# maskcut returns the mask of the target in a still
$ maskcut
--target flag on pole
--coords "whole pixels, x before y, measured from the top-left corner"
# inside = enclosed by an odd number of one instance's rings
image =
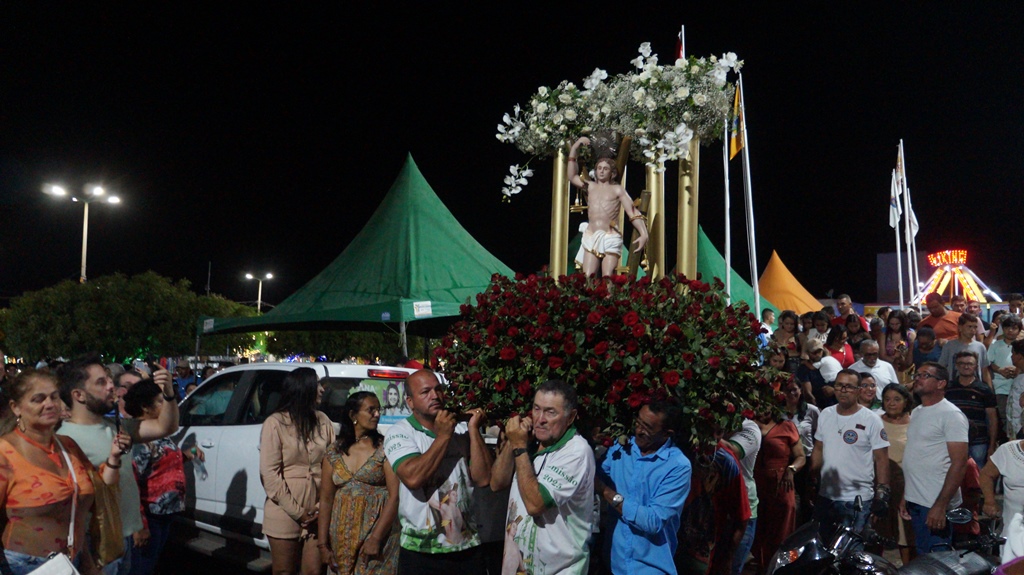
[[[899,196],[899,187],[897,181],[897,174],[894,169],[892,175],[890,199],[889,222],[890,227],[896,229],[898,226],[900,217],[902,214],[902,208]]]
[[[917,236],[919,229],[919,225],[917,220],[916,215],[912,208],[909,197],[909,187],[907,193],[907,218],[909,219],[912,238]]]
[[[743,120],[741,105],[741,90],[738,84],[735,91],[734,104],[734,109],[732,119],[730,142],[730,151],[729,160],[733,159],[744,147],[743,128],[742,124]]]
[[[678,33],[675,51],[675,60],[685,59],[685,26],[681,26],[679,35]]]

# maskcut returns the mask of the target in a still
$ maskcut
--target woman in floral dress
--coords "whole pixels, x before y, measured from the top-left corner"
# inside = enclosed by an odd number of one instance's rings
[[[350,395],[346,404],[338,441],[333,444],[323,461],[320,501],[320,539],[318,543],[322,561],[340,575],[359,574],[383,575],[396,573],[399,537],[394,527],[398,508],[398,478],[386,462],[383,450],[383,437],[377,430],[381,409],[379,399],[371,392],[362,391]]]

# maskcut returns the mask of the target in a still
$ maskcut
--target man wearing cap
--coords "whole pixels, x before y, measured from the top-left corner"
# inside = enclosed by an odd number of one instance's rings
[[[803,390],[807,393],[809,400],[822,409],[836,403],[834,390],[832,384],[836,375],[842,368],[840,362],[824,352],[824,346],[819,339],[808,339],[803,348],[809,359],[803,360],[796,373],[797,377],[802,383]]]

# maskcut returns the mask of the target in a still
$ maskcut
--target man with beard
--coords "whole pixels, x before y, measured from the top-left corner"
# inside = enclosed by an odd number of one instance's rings
[[[163,410],[156,420],[109,420],[103,416],[112,411],[118,403],[114,383],[98,355],[80,357],[62,367],[59,372],[62,399],[71,409],[71,416],[58,430],[58,434],[73,438],[93,464],[98,467],[109,455],[114,435],[121,431],[128,433],[134,443],[143,443],[169,436],[178,429],[178,407],[170,373],[164,369],[153,373],[153,381],[161,386],[165,400]],[[120,508],[125,544],[125,554],[102,569],[106,575],[125,575],[130,571],[131,547],[146,545],[149,536],[143,525],[140,509],[140,497],[134,473],[129,469],[120,474]]]

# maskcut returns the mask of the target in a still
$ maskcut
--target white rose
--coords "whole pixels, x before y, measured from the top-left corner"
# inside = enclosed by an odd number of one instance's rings
[[[565,85],[565,89],[568,90],[573,90],[577,87],[571,82],[570,82]]]
[[[552,118],[552,122],[556,124],[560,124],[563,122],[564,118],[563,114],[559,113],[558,113]]]
[[[575,110],[571,109],[565,111],[565,119],[569,121],[573,121],[577,119],[577,114]]]
[[[683,116],[683,120],[688,122],[689,121],[692,119],[692,115],[691,113],[687,111],[688,112],[684,112]]]
[[[646,94],[645,88],[641,87],[636,90],[631,94],[635,102],[638,103],[642,102]]]
[[[692,74],[696,74],[700,71],[700,67],[697,65],[695,65],[690,68],[690,73]]]
[[[572,100],[571,96],[569,94],[563,93],[564,94],[560,94],[558,98],[561,103],[567,104],[571,102]]]
[[[696,94],[693,98],[695,105],[702,106],[706,104],[709,98],[704,94]]]
[[[538,94],[542,97],[546,97],[548,94],[548,88],[543,86],[538,89]]]
[[[546,103],[541,102],[541,103],[537,105],[536,110],[538,114],[543,114],[547,112],[548,106]]]
[[[606,105],[602,106],[601,111],[604,114],[610,114],[612,111],[610,105],[604,104]]]
[[[654,98],[648,97],[645,102],[645,106],[648,110],[652,111],[656,109],[657,107],[657,103]]]
[[[689,96],[690,92],[689,88],[684,86],[678,89],[675,94],[677,98],[684,99]]]

